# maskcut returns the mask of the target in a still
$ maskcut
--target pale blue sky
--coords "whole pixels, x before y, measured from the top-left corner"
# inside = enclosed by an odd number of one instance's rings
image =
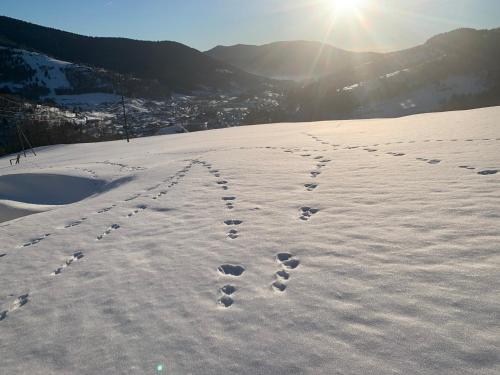
[[[119,36],[147,40],[174,40],[204,51],[219,44],[228,45],[240,43],[259,44],[281,40],[325,40],[339,47],[354,50],[371,50],[382,51],[402,49],[419,44],[435,34],[461,27],[486,28],[500,27],[500,0],[364,0],[364,5],[357,14],[350,11],[334,14],[330,5],[334,0],[115,0],[0,0],[0,14],[51,27],[86,35],[99,36]]]

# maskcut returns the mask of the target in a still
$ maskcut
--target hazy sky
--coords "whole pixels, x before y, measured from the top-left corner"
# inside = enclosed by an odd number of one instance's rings
[[[119,36],[148,40],[174,40],[204,51],[219,44],[228,45],[240,43],[259,44],[281,40],[325,40],[336,46],[353,50],[370,50],[383,51],[401,49],[419,44],[435,34],[460,27],[487,28],[500,27],[500,0],[350,0],[359,4],[355,8],[347,0],[118,0],[0,0],[0,14],[55,28],[91,36]],[[336,6],[335,1],[343,2]]]

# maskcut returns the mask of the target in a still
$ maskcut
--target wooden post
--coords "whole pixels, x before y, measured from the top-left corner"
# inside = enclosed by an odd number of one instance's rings
[[[20,124],[16,124],[17,131],[19,140],[20,140],[24,155],[26,158],[26,154],[23,139],[29,147],[32,153],[36,156],[36,153],[33,148],[27,137],[22,129],[19,125]]]
[[[16,124],[16,127],[18,138],[19,141],[25,158],[27,157],[23,141],[23,138],[22,140],[20,129],[18,124]]]
[[[37,156],[37,155],[32,146],[29,140],[22,129],[20,127],[21,134],[25,140],[25,141],[30,148],[31,152],[35,155],[33,156]]]

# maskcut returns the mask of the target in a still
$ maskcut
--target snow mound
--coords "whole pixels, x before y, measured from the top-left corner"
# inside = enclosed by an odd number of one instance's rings
[[[21,174],[13,174],[0,176],[0,222],[2,222],[35,213],[46,211],[57,206],[70,204],[84,199],[98,192],[104,185],[104,181],[81,177],[55,174],[27,173]]]

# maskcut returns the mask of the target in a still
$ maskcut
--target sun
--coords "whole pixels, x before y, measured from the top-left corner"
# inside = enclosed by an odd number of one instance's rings
[[[366,6],[367,0],[327,0],[328,5],[333,12],[337,14],[357,13],[363,9]]]

